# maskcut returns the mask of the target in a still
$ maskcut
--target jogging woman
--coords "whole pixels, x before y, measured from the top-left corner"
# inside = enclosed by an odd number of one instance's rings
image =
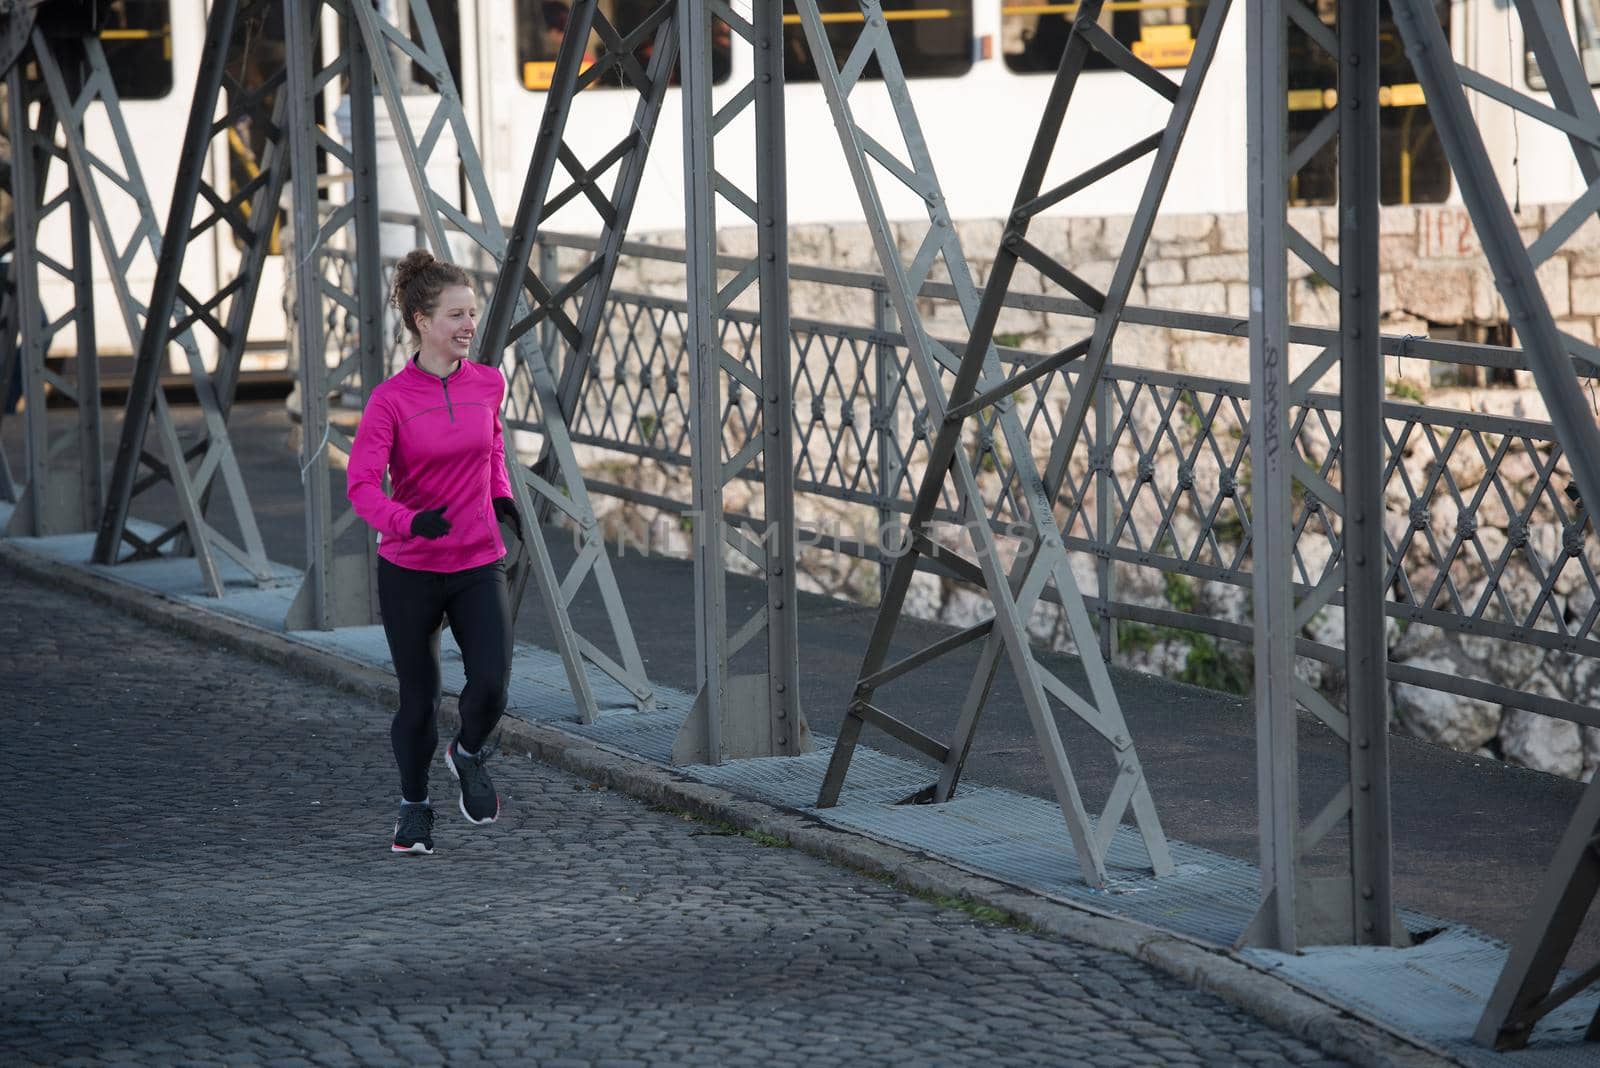
[[[483,767],[489,736],[505,708],[513,643],[499,520],[505,520],[520,537],[520,525],[505,467],[500,410],[506,385],[500,371],[467,359],[479,311],[465,271],[416,249],[398,263],[392,297],[417,348],[405,367],[374,390],[359,423],[347,470],[349,498],[359,516],[378,531],[378,584],[381,615],[401,693],[390,734],[400,775],[401,803],[391,849],[400,854],[432,853],[433,814],[428,789],[429,768],[438,744],[437,718],[441,696],[440,629],[447,620],[463,657],[466,683],[459,700],[460,731],[445,749],[445,763],[460,784],[460,810],[473,825],[495,822],[500,799]],[[382,491],[385,469],[392,480],[392,494]]]

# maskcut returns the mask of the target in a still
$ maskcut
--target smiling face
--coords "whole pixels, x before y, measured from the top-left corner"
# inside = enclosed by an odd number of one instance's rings
[[[463,285],[450,285],[443,288],[431,313],[417,312],[415,319],[421,350],[441,361],[466,360],[475,332],[478,313],[477,300],[471,288]]]

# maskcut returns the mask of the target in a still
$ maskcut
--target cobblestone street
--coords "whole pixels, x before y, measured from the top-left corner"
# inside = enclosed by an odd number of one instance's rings
[[[494,1062],[551,1064],[1147,1064],[1324,1063],[1316,1050],[1126,958],[1037,935],[920,899],[800,853],[659,811],[521,757],[503,756],[492,766],[506,806],[497,826],[473,829],[455,811],[455,786],[435,764],[436,855],[398,859],[387,851],[396,795],[385,709],[226,650],[209,648],[0,569],[0,693],[5,694],[4,772],[21,804],[0,868],[0,1057],[7,1063],[285,1064]]]

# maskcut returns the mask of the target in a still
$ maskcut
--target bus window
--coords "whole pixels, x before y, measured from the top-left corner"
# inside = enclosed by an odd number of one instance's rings
[[[225,64],[226,76],[222,89],[230,111],[235,105],[235,93],[254,93],[284,69],[287,59],[283,14],[280,5],[260,5],[240,13],[229,47]],[[253,114],[244,114],[234,132],[242,146],[242,154],[253,161],[261,159],[267,144],[267,126],[276,98],[276,90],[264,92]]]
[[[547,91],[554,76],[556,57],[572,14],[569,0],[516,0],[516,27],[519,81],[525,90]],[[619,34],[626,36],[660,5],[661,0],[601,0],[600,10]],[[715,85],[726,81],[731,72],[732,29],[724,22],[716,18],[712,24],[712,74]],[[604,54],[604,47],[598,35],[592,32],[584,52],[585,69]],[[612,70],[594,86],[618,88],[626,84],[619,70]],[[641,62],[648,60],[654,41],[646,41],[636,53]],[[680,75],[675,67],[668,84],[678,85]]]
[[[223,90],[230,113],[238,107],[235,93],[253,94],[285,67],[287,57],[282,6],[278,4],[260,4],[241,11],[227,55]],[[243,109],[227,132],[230,189],[229,196],[236,196],[239,190],[259,177],[268,141],[268,129],[276,98],[276,90],[262,92],[254,108]],[[279,232],[286,213],[279,212],[269,244],[269,252],[274,255],[281,254]],[[235,247],[243,247],[243,241],[238,232],[231,231]],[[247,202],[242,208],[248,218],[250,206]],[[315,104],[320,109],[322,101],[319,93]]]
[[[1420,88],[1388,9],[1380,17],[1379,66],[1380,144],[1380,202],[1386,204],[1438,203],[1446,199],[1450,190],[1450,170]],[[1335,60],[1291,21],[1288,27],[1288,131],[1290,149],[1310,133],[1337,102]],[[1300,205],[1333,204],[1337,198],[1336,138],[1290,179],[1290,203]],[[1329,26],[1335,25],[1336,0],[1316,0],[1318,15]],[[1450,30],[1450,0],[1436,0],[1435,6],[1447,38]]]
[[[1194,36],[1205,10],[1205,0],[1108,0],[1097,22],[1140,58],[1157,68],[1181,68],[1187,66],[1194,44]],[[1019,73],[1054,73],[1058,67],[1078,5],[1074,3],[1030,2],[1026,0],[1004,0],[1002,7],[1002,53],[1008,68]],[[1095,51],[1090,52],[1085,69],[1106,69],[1111,65]]]
[[[1600,85],[1600,0],[1573,0],[1573,6],[1571,23],[1584,70],[1590,85]],[[1547,86],[1531,47],[1525,55],[1525,75],[1529,87],[1536,90],[1544,90]]]
[[[954,77],[966,73],[972,65],[973,37],[971,0],[883,0],[882,8],[898,58],[907,77]],[[844,64],[861,32],[863,16],[856,0],[819,0],[818,4],[836,64]],[[793,3],[785,3],[784,27],[785,77],[786,82],[817,82],[818,73]],[[871,61],[863,73],[864,78],[881,78],[876,61]]]
[[[120,98],[133,100],[158,99],[166,96],[172,89],[174,80],[172,60],[170,13],[168,0],[115,0],[103,6],[100,36],[115,87]]]

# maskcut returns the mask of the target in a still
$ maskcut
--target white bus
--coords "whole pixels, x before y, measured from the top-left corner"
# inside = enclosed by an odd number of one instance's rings
[[[999,219],[1007,214],[1075,5],[1031,0],[882,0],[952,214],[961,219]],[[499,212],[509,219],[520,193],[568,10],[567,0],[430,0]],[[114,0],[103,33],[127,121],[158,219],[164,221],[204,35],[205,0]],[[1164,205],[1167,214],[1244,212],[1246,55],[1243,4],[1234,4]],[[794,224],[860,221],[859,207],[792,4],[785,31],[790,221]],[[1446,203],[1455,199],[1450,173],[1397,35],[1386,16],[1383,28],[1383,202]],[[1121,73],[1092,67],[1082,78],[1055,167],[1063,177],[1160,128],[1166,102]],[[1505,185],[1525,203],[1566,203],[1584,188],[1569,149],[1553,130],[1525,120],[1516,125],[1505,107],[1479,100],[1480,122]],[[1438,0],[1459,61],[1538,98],[1543,87],[1513,11],[1503,0]],[[1107,0],[1105,27],[1137,53],[1178,78],[1187,62],[1207,0]],[[633,220],[634,232],[682,230],[681,114],[676,91],[669,90]],[[617,142],[633,114],[637,94],[612,85],[595,85],[574,101],[566,137],[581,159],[594,160]],[[283,63],[281,4],[248,5],[231,54],[230,73],[247,86]],[[1290,127],[1307,132],[1334,100],[1332,64],[1291,26]],[[282,257],[272,257],[258,300],[246,368],[285,372]],[[220,227],[210,245],[189,250],[184,278],[192,293],[211,293],[237,269],[237,250]],[[1103,216],[1131,213],[1141,182],[1132,168],[1115,182],[1102,182],[1056,210]],[[215,150],[212,178],[220,184],[243,179],[261,148],[259,132],[241,128]],[[1588,66],[1600,84],[1600,0],[1561,0]],[[1334,195],[1334,159],[1328,151],[1299,174],[1293,195],[1303,204],[1329,203]],[[127,358],[132,351],[109,291],[99,287],[98,344],[106,359]],[[892,115],[870,72],[851,102],[862,125],[889,130]],[[718,36],[716,62],[723,99],[748,75],[752,56]],[[854,0],[821,0],[841,55],[854,40],[860,17]],[[606,15],[624,31],[652,8],[656,0],[601,0]],[[594,216],[573,208],[549,220],[555,230],[593,228]],[[738,176],[753,176],[754,158],[729,159],[732,149],[719,139],[719,166]],[[144,298],[153,284],[154,260],[141,258],[130,273],[133,290]],[[890,216],[920,216],[921,203],[888,189]],[[67,248],[65,219],[41,235],[45,248],[59,258]],[[56,283],[43,292],[48,308],[65,309],[71,289]],[[339,47],[339,20],[327,10],[322,34],[327,48]],[[110,137],[102,118],[93,117],[90,139]],[[1334,0],[1315,0],[1331,23]]]

